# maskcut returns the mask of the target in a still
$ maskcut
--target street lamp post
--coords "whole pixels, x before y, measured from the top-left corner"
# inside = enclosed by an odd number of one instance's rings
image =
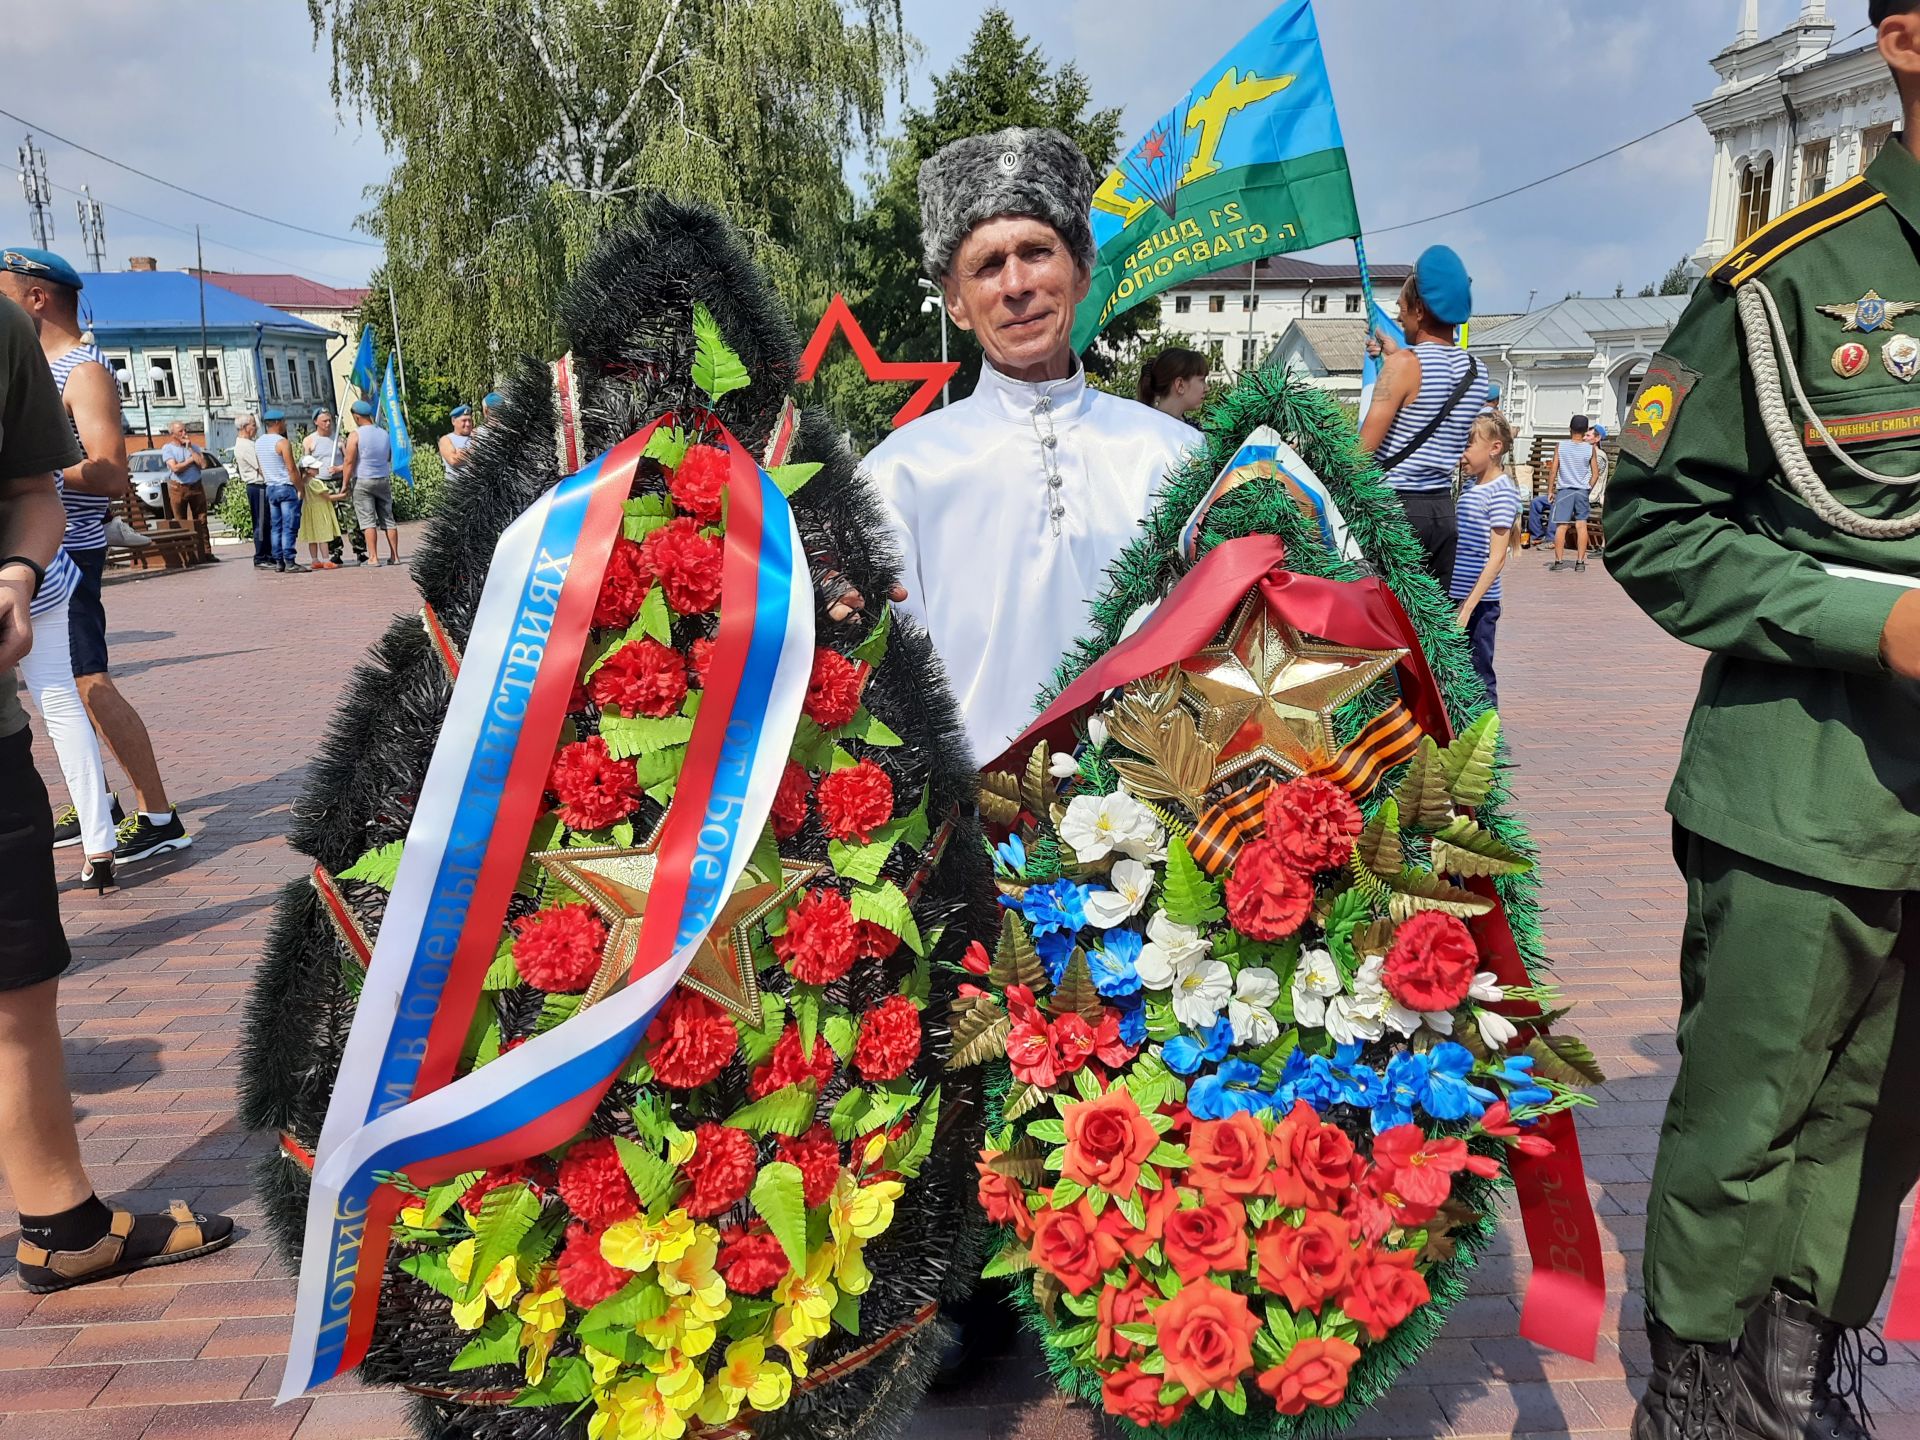
[[[948,363],[949,356],[948,333],[948,319],[941,287],[931,280],[922,277],[917,280],[918,285],[928,293],[921,302],[921,313],[925,314],[937,311],[940,317],[941,359],[943,365]],[[941,404],[944,408],[950,401],[950,382],[943,383]]]

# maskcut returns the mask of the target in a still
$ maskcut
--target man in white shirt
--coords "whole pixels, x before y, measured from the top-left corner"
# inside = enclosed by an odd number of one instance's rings
[[[1168,473],[1200,439],[1198,431],[1155,409],[1093,389],[1070,344],[1076,305],[1088,295],[1093,249],[1089,213],[1094,178],[1077,147],[1057,131],[1014,128],[953,142],[922,166],[919,183],[926,273],[941,284],[952,321],[976,334],[987,356],[974,394],[905,426],[869,454],[864,467],[885,502],[908,596],[905,609],[927,627],[960,704],[977,763],[991,761],[1024,729],[1064,653],[1087,629],[1089,604]]]

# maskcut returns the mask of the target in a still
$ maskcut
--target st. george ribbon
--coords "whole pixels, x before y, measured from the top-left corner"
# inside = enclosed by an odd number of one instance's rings
[[[563,1144],[582,1128],[710,930],[763,830],[797,727],[814,653],[813,599],[797,528],[784,496],[736,438],[721,432],[730,455],[722,598],[714,655],[677,790],[660,832],[658,869],[627,984],[608,999],[460,1079],[452,1074],[524,857],[630,483],[648,440],[664,416],[547,492],[501,535],[410,830],[315,1153],[293,1337],[278,1399],[291,1399],[360,1363],[370,1341],[399,1193],[376,1177],[400,1171],[415,1185],[431,1185],[470,1170],[512,1163]]]

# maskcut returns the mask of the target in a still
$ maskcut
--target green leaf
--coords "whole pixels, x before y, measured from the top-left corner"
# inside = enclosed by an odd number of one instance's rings
[[[429,1225],[449,1212],[470,1187],[480,1179],[485,1172],[478,1170],[464,1173],[438,1185],[431,1187],[423,1204],[425,1218]]]
[[[1457,805],[1470,808],[1482,804],[1491,788],[1500,732],[1498,712],[1490,709],[1485,711],[1447,747],[1443,757],[1447,787]]]
[[[397,874],[404,843],[400,840],[394,840],[368,851],[338,875],[338,879],[362,881],[391,892]]]
[[[748,861],[749,868],[762,880],[779,880],[781,876],[779,843],[769,824],[763,828]]]
[[[1171,843],[1168,848],[1168,859],[1163,884],[1163,907],[1170,922],[1191,926],[1203,926],[1224,918],[1225,912],[1220,903],[1220,885],[1207,879],[1185,843]]]
[[[1532,861],[1485,830],[1471,817],[1459,816],[1433,837],[1432,861],[1434,871],[1466,877],[1487,877],[1520,873],[1532,868]]]
[[[642,452],[643,457],[657,460],[667,469],[677,469],[684,459],[687,450],[691,448],[692,438],[688,433],[674,426],[662,426],[650,436]],[[645,497],[650,499],[663,497]]]
[[[868,1092],[856,1088],[848,1091],[835,1105],[828,1119],[829,1129],[836,1139],[844,1143],[854,1138],[869,1103]]]
[[[1048,1346],[1061,1350],[1073,1350],[1096,1338],[1099,1328],[1097,1322],[1089,1321],[1044,1337]]]
[[[1284,1353],[1291,1350],[1297,1340],[1297,1331],[1293,1312],[1276,1297],[1269,1297],[1266,1306],[1267,1325]]]
[[[485,1195],[474,1223],[475,1247],[473,1265],[462,1298],[469,1301],[479,1294],[486,1279],[500,1262],[516,1252],[539,1216],[541,1201],[527,1185],[517,1184],[496,1188]]]
[[[726,343],[716,321],[704,305],[696,303],[693,320],[696,346],[692,375],[695,385],[716,402],[729,393],[750,385],[750,376],[738,356]],[[802,1268],[802,1261],[795,1261],[795,1269]]]
[[[520,981],[513,957],[514,938],[510,930],[498,944],[495,956],[483,981],[483,989],[496,991],[518,987]]]
[[[878,747],[887,748],[901,746],[904,742],[900,736],[863,706],[848,724],[837,729],[833,732],[836,737],[857,739]]]
[[[673,746],[685,745],[692,736],[694,720],[685,716],[651,717],[622,717],[608,711],[602,713],[599,729],[613,758],[622,759],[651,754]]]
[[[664,644],[672,644],[671,619],[661,586],[655,585],[649,588],[633,623],[643,635]]]
[[[622,535],[626,540],[636,543],[643,541],[649,534],[670,524],[674,516],[673,507],[665,496],[647,495],[623,502]]]
[[[522,1322],[514,1314],[504,1312],[493,1315],[451,1362],[450,1369],[457,1372],[493,1365],[514,1363],[519,1359]]]
[[[755,1181],[750,1197],[752,1207],[766,1222],[795,1271],[804,1272],[806,1261],[806,1208],[802,1175],[798,1168],[789,1162],[776,1161],[762,1167]]]
[[[541,1384],[524,1389],[509,1404],[515,1407],[576,1406],[588,1401],[593,1391],[590,1365],[582,1359],[572,1356],[557,1356],[550,1359],[545,1377]]]
[[[857,1039],[858,1024],[848,1013],[836,1009],[827,1015],[823,1029],[825,1038],[838,1059],[844,1062],[850,1059]]]
[[[1026,1133],[1034,1139],[1054,1144],[1064,1145],[1066,1138],[1065,1124],[1062,1119],[1049,1117],[1031,1123],[1026,1129]]]
[[[982,1270],[982,1278],[998,1278],[1017,1274],[1034,1268],[1034,1262],[1027,1247],[1016,1240],[1010,1242],[989,1261]]]
[[[1148,1163],[1167,1169],[1187,1168],[1192,1162],[1186,1148],[1161,1141],[1147,1157]]]
[[[583,996],[578,994],[548,994],[535,1021],[534,1034],[542,1034],[554,1028],[573,1016],[579,1009]]]
[[[623,1136],[615,1136],[617,1153],[643,1208],[649,1208],[670,1192],[676,1178],[676,1169],[663,1158]]]
[[[1067,1208],[1086,1193],[1083,1184],[1063,1177],[1054,1185],[1049,1207],[1056,1210]]]
[[[452,1276],[444,1250],[424,1250],[404,1257],[400,1262],[401,1268],[443,1296],[456,1301],[464,1299],[464,1286]]]
[[[848,655],[849,660],[877,667],[885,655],[892,626],[892,607],[883,607],[874,628]]]
[[[784,497],[791,497],[824,467],[818,462],[799,462],[769,468],[765,471]]]
[[[823,772],[830,764],[834,747],[832,736],[809,717],[803,715],[796,724],[795,735],[789,752],[792,760],[810,772]]]
[[[841,1294],[837,1303],[831,1314],[832,1321],[843,1330],[855,1336],[860,1335],[860,1320],[861,1296],[853,1294]]]
[[[1423,736],[1394,793],[1404,827],[1428,831],[1439,829],[1451,819],[1453,811],[1447,789],[1444,758],[1432,736]]]
[[[912,1110],[919,1102],[920,1097],[909,1089],[882,1089],[868,1090],[868,1106],[862,1115],[856,1130],[857,1135],[863,1136],[888,1127]],[[891,1082],[897,1086],[902,1082]]]
[[[856,889],[851,897],[850,904],[854,919],[870,921],[899,936],[916,955],[924,955],[925,949],[907,897],[892,881],[886,881],[877,886]]]
[[[725,1120],[726,1124],[749,1132],[760,1139],[772,1134],[796,1137],[805,1134],[813,1123],[817,1108],[817,1099],[812,1082],[781,1088],[737,1110]]]
[[[1356,843],[1356,851],[1362,863],[1377,875],[1388,877],[1396,875],[1405,867],[1404,852],[1400,835],[1399,808],[1395,800],[1389,796],[1379,807],[1372,819],[1368,821]]]
[[[743,1055],[750,1066],[762,1065],[771,1054],[785,1026],[786,1004],[784,998],[764,989],[761,993],[762,1023],[759,1027],[750,1026],[742,1017],[734,1016],[735,1027],[740,1038]]]
[[[937,1086],[921,1107],[906,1135],[888,1145],[883,1153],[881,1168],[910,1179],[917,1175],[931,1152],[940,1115],[942,1092]]]
[[[790,1007],[800,1030],[800,1043],[803,1056],[811,1057],[818,1037],[821,1018],[821,992],[818,986],[794,985],[789,1001]]]
[[[864,845],[836,839],[829,841],[829,861],[834,873],[841,878],[863,885],[869,885],[877,881],[894,848],[894,841],[889,838],[881,838],[882,831],[875,831],[876,838]]]

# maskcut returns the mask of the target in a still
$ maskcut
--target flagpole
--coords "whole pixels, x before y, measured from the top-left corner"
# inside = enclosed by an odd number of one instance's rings
[[[402,418],[407,424],[410,433],[410,416],[407,411],[406,398],[406,385],[403,347],[401,341],[394,288],[389,276],[388,288],[390,307],[390,314],[395,336],[394,351],[398,373]]]

